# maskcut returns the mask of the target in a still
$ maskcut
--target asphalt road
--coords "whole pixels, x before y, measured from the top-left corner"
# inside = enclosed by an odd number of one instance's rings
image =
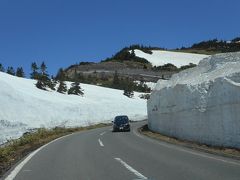
[[[49,144],[31,155],[21,162],[8,177],[9,179],[24,180],[138,180],[142,179],[159,180],[209,180],[240,180],[240,161],[230,159],[197,151],[183,147],[154,140],[141,135],[136,132],[136,128],[147,122],[142,122],[138,123],[132,123],[132,132],[126,132],[112,133],[109,127],[77,133],[60,139]]]

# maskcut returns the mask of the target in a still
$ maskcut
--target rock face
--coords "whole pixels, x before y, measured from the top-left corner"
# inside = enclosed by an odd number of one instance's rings
[[[165,70],[159,71],[155,71],[150,68],[146,69],[143,68],[145,64],[134,62],[128,61],[120,62],[115,61],[111,62],[106,62],[94,63],[83,65],[75,65],[71,66],[65,70],[67,77],[72,78],[74,77],[75,71],[76,70],[78,74],[86,78],[90,76],[92,77],[104,79],[112,79],[116,71],[120,77],[128,77],[135,80],[143,80],[149,82],[157,82],[158,79],[163,77],[167,79],[169,79],[172,75],[173,74],[177,72],[176,70],[170,71]]]
[[[151,95],[151,97],[148,102],[148,124],[150,129],[154,131],[159,132],[166,135],[175,137],[186,140],[194,141],[211,145],[240,148],[240,52],[235,53],[230,53],[214,55],[201,61],[197,67],[183,71],[175,75],[168,81],[159,81]]]

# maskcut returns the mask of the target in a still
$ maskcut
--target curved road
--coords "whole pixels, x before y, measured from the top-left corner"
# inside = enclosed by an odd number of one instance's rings
[[[197,151],[183,147],[154,140],[141,135],[137,133],[136,129],[147,122],[132,123],[132,131],[123,133],[112,133],[109,127],[76,133],[53,142],[35,152],[28,157],[17,166],[6,179],[27,180],[138,180],[142,179],[157,180],[189,180],[204,180],[208,179],[215,180],[240,180],[240,161],[230,159]]]

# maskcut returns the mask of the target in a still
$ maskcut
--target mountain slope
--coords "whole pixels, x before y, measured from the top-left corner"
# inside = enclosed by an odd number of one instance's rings
[[[146,101],[138,97],[140,93],[135,93],[135,97],[131,99],[123,95],[123,91],[91,85],[81,84],[82,89],[84,89],[84,95],[83,97],[72,95],[66,95],[55,92],[44,91],[36,88],[35,85],[36,81],[34,80],[20,78],[3,73],[0,72],[0,82],[1,86],[0,91],[0,143],[7,139],[5,138],[18,137],[29,128],[64,126],[84,126],[100,122],[109,122],[115,116],[121,114],[126,114],[133,120],[139,120],[146,117]],[[68,81],[68,87],[70,84]]]

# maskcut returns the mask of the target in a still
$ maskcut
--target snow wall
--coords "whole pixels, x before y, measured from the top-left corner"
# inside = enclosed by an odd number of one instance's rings
[[[240,52],[235,53],[219,54],[202,60],[197,67],[183,71],[175,75],[168,81],[163,82],[159,81],[151,95],[151,97],[148,102],[148,125],[151,130],[161,133],[165,135],[175,137],[180,139],[194,141],[210,145],[240,148]]]

